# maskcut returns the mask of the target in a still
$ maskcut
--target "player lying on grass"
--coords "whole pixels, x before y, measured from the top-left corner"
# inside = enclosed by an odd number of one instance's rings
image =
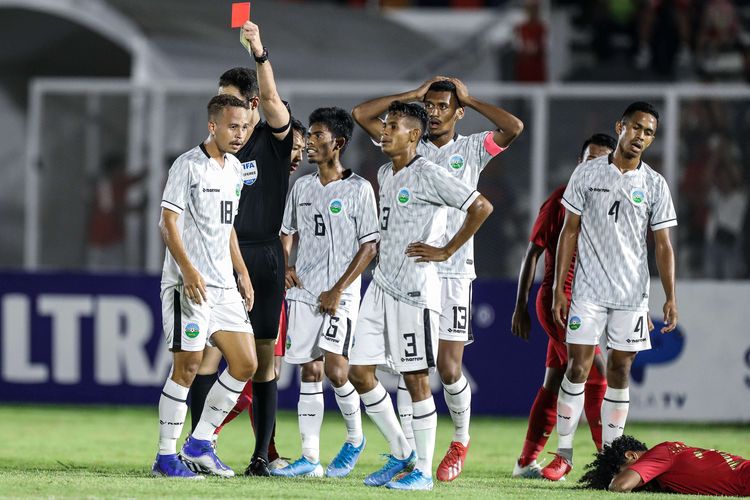
[[[585,488],[598,489],[624,493],[634,491],[656,491],[676,493],[724,496],[750,496],[750,461],[733,454],[716,450],[691,447],[681,442],[663,442],[649,449],[646,445],[631,436],[623,435],[604,447],[593,462],[586,466],[586,471],[579,483]]]

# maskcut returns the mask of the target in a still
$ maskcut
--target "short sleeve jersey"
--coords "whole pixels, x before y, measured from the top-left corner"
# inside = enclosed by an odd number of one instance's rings
[[[382,166],[378,170],[380,213],[380,239],[379,259],[373,278],[385,291],[398,300],[420,307],[440,311],[440,280],[435,262],[417,263],[416,259],[405,254],[408,243],[422,242],[435,246],[441,245],[445,234],[446,224],[446,206],[465,211],[479,195],[477,191],[452,176],[441,167],[418,155],[406,166],[394,174],[392,161]]]
[[[247,142],[237,154],[242,166],[242,177],[243,185],[239,211],[235,221],[235,226],[240,243],[270,240],[278,237],[289,184],[289,172],[293,135],[291,129],[283,140],[276,140],[269,125],[265,122],[259,122]]]
[[[647,310],[650,279],[647,258],[646,234],[648,227],[655,231],[678,225],[670,192],[665,179],[642,161],[636,169],[623,174],[612,162],[611,155],[594,159],[577,166],[561,200],[566,209],[582,217],[577,246],[577,258],[573,290],[573,300],[586,301],[605,307],[626,310]]]
[[[428,160],[441,166],[453,176],[475,190],[478,184],[480,174],[492,158],[504,150],[493,142],[493,132],[487,131],[467,136],[457,135],[449,142],[440,148],[428,140],[421,141],[416,152]],[[438,272],[441,277],[465,278],[474,279],[475,275],[473,237],[448,260],[438,263]],[[447,229],[443,244],[447,243],[458,231],[464,222],[466,216],[464,212],[453,208],[447,208]]]
[[[294,185],[287,200],[281,231],[286,234],[299,233],[298,251],[295,268],[304,288],[293,287],[288,290],[285,298],[317,305],[320,293],[329,290],[343,275],[363,243],[378,240],[378,218],[374,192],[370,183],[347,169],[342,179],[322,185],[317,172],[300,178]],[[342,293],[342,299],[359,297],[361,282],[359,277]]]
[[[690,447],[681,442],[662,442],[646,452],[633,464],[628,467],[640,475],[644,483],[656,482],[661,489],[677,493],[722,496],[750,496],[750,461],[743,458],[726,452]]]
[[[544,265],[544,275],[541,285],[542,292],[551,294],[554,281],[554,272],[558,240],[564,223],[565,209],[561,203],[562,196],[566,186],[564,185],[557,188],[541,206],[530,236],[530,242],[545,250]],[[574,274],[575,256],[569,269],[564,288],[567,296],[570,298]]]
[[[182,223],[181,238],[189,260],[198,269],[208,287],[231,288],[236,287],[230,253],[230,239],[233,222],[239,205],[241,186],[241,166],[237,158],[230,154],[225,154],[223,167],[210,157],[203,143],[177,158],[170,170],[160,206],[181,215]],[[167,250],[162,273],[162,286],[182,285],[183,279],[179,268],[171,253]]]

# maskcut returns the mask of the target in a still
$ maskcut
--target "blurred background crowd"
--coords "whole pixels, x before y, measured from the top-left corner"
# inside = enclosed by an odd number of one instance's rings
[[[750,75],[750,3],[728,0],[392,0],[287,1],[256,0],[252,14],[268,47],[283,96],[303,123],[315,106],[336,105],[349,108],[370,97],[411,88],[437,73],[459,77],[484,98],[498,103],[526,122],[525,134],[485,170],[479,188],[498,208],[475,240],[479,277],[515,278],[539,201],[572,173],[582,139],[596,132],[614,133],[614,122],[627,104],[639,97],[654,102],[664,117],[655,145],[644,157],[661,172],[670,153],[663,130],[675,131],[675,169],[665,173],[674,195],[680,223],[674,235],[680,279],[750,279],[750,144],[750,99],[743,93]],[[0,36],[17,38],[22,43],[0,49],[0,170],[5,181],[0,187],[0,268],[129,271],[160,270],[160,258],[149,257],[148,242],[156,230],[158,197],[172,159],[205,136],[204,107],[222,70],[251,62],[228,27],[229,2],[120,0],[61,0],[55,8],[40,0],[30,0],[26,6],[0,0]],[[344,162],[372,181],[384,158],[364,134],[357,131]],[[124,86],[55,84],[35,94],[28,89],[36,78],[119,78]],[[150,60],[137,59],[140,48],[96,26],[95,16],[120,22],[150,49]],[[666,113],[670,91],[706,86],[733,89],[725,94],[693,91],[678,95],[674,116]],[[537,88],[589,88],[594,97],[544,91],[544,104],[537,102]],[[467,134],[490,126],[470,111],[458,130]],[[21,32],[30,20],[50,27],[41,34]],[[610,85],[629,88],[629,95],[611,95]],[[545,160],[541,172],[531,168],[541,153]],[[27,168],[34,168],[39,178],[30,186]],[[542,117],[545,123],[541,134],[534,135],[534,125]],[[37,226],[29,225],[29,211],[37,210]],[[28,257],[36,237],[36,257]],[[307,164],[295,176],[311,172]],[[533,191],[541,180],[542,192]]]

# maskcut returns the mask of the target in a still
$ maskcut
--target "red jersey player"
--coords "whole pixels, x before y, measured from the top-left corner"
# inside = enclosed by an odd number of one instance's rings
[[[616,439],[597,456],[594,462],[588,465],[581,482],[584,487],[595,489],[607,489],[614,492],[630,492],[636,490],[644,490],[691,494],[725,496],[750,496],[750,460],[722,451],[692,447],[680,442],[663,442],[649,449],[641,442],[630,436],[625,435]]]
[[[528,247],[520,271],[516,303],[512,319],[512,333],[526,341],[529,337],[531,322],[527,305],[538,259],[541,254],[545,252],[545,268],[544,277],[536,298],[536,310],[539,321],[549,337],[547,350],[545,380],[539,391],[531,408],[527,433],[522,452],[514,467],[513,477],[540,478],[540,466],[535,459],[544,447],[555,424],[558,392],[568,361],[564,330],[556,325],[552,316],[554,269],[558,238],[563,226],[566,208],[560,202],[566,185],[557,188],[541,207],[533,228]],[[597,346],[594,367],[590,374],[585,387],[585,411],[597,449],[601,449],[601,434],[600,408],[606,388],[605,365],[601,351]],[[616,145],[615,139],[606,134],[596,134],[584,141],[578,163],[609,154],[613,151]],[[565,284],[566,295],[570,301],[575,260],[573,260]]]

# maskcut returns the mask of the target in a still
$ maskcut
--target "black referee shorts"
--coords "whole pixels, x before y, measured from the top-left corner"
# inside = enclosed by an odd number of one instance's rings
[[[279,237],[272,241],[254,242],[240,242],[240,249],[254,289],[254,305],[249,315],[256,339],[274,340],[278,337],[280,315],[285,289],[285,270],[283,249]]]

